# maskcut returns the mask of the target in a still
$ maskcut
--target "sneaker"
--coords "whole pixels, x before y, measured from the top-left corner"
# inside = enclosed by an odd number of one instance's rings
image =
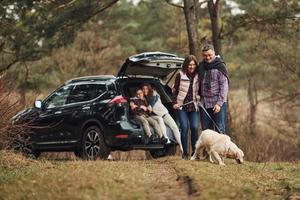
[[[161,138],[161,142],[164,144],[166,144],[168,141],[169,140],[165,138]]]
[[[153,134],[149,137],[151,138],[149,139],[151,144],[155,144],[160,143],[160,139],[158,137],[157,138],[155,134]]]
[[[184,154],[182,154],[182,159],[187,160],[189,160],[188,155]]]
[[[108,157],[107,156],[107,160],[108,160],[112,161],[113,159],[113,158],[110,153]]]

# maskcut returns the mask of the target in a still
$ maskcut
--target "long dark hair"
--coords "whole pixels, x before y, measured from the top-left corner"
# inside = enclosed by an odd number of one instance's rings
[[[185,73],[187,73],[188,69],[188,67],[191,61],[194,61],[196,65],[195,73],[197,71],[198,67],[198,62],[197,58],[193,55],[189,55],[187,56],[186,56],[182,66],[182,71]]]
[[[148,83],[144,83],[142,86],[142,90],[144,86],[145,87],[149,87],[148,88],[149,91],[147,95],[145,95],[146,98],[148,102],[150,102],[153,96],[153,90],[152,86]]]

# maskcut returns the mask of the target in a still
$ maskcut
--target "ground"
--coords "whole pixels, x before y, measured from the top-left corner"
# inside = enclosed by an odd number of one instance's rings
[[[0,151],[0,199],[46,199],[142,199],[153,199],[157,200],[172,199],[265,199],[300,199],[300,167],[299,163],[256,163],[246,162],[242,165],[238,165],[234,160],[225,160],[226,166],[220,166],[204,161],[184,161],[179,156],[167,157],[154,160],[147,160],[135,158],[127,160],[103,161],[99,160],[95,161],[82,161],[74,159],[52,159],[54,158],[29,159],[11,152],[4,151]]]

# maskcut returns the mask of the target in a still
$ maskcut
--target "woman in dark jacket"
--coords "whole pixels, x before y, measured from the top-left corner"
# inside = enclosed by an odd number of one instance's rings
[[[189,128],[191,131],[191,139],[192,151],[195,152],[195,145],[198,138],[199,111],[198,103],[200,99],[199,81],[198,74],[197,63],[198,63],[196,58],[194,55],[190,55],[185,58],[182,69],[176,76],[175,83],[173,88],[174,102],[173,108],[177,110],[178,112],[179,119],[181,131],[181,140],[183,148],[183,159],[188,160],[189,155],[188,154],[188,134]]]

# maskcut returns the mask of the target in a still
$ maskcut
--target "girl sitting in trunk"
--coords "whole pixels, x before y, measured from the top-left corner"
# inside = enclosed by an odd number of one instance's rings
[[[173,133],[177,142],[180,147],[182,153],[183,151],[182,145],[181,141],[180,134],[178,127],[176,123],[169,113],[169,112],[166,107],[162,104],[159,94],[154,90],[152,88],[150,84],[146,83],[147,84],[143,84],[142,88],[145,96],[148,102],[152,108],[152,114],[153,112],[152,118],[156,119],[161,127],[162,133],[167,140],[168,140],[167,143],[170,143],[170,139],[168,138],[167,133],[166,125],[169,126]]]
[[[144,131],[150,140],[154,137],[151,136],[153,136],[150,130],[150,125],[154,128],[155,132],[159,135],[160,139],[161,137],[162,139],[163,135],[160,127],[156,120],[150,115],[151,109],[151,108],[148,104],[141,89],[138,89],[136,92],[136,97],[131,100],[130,103],[130,107],[131,111],[134,116],[134,118],[142,124]]]

